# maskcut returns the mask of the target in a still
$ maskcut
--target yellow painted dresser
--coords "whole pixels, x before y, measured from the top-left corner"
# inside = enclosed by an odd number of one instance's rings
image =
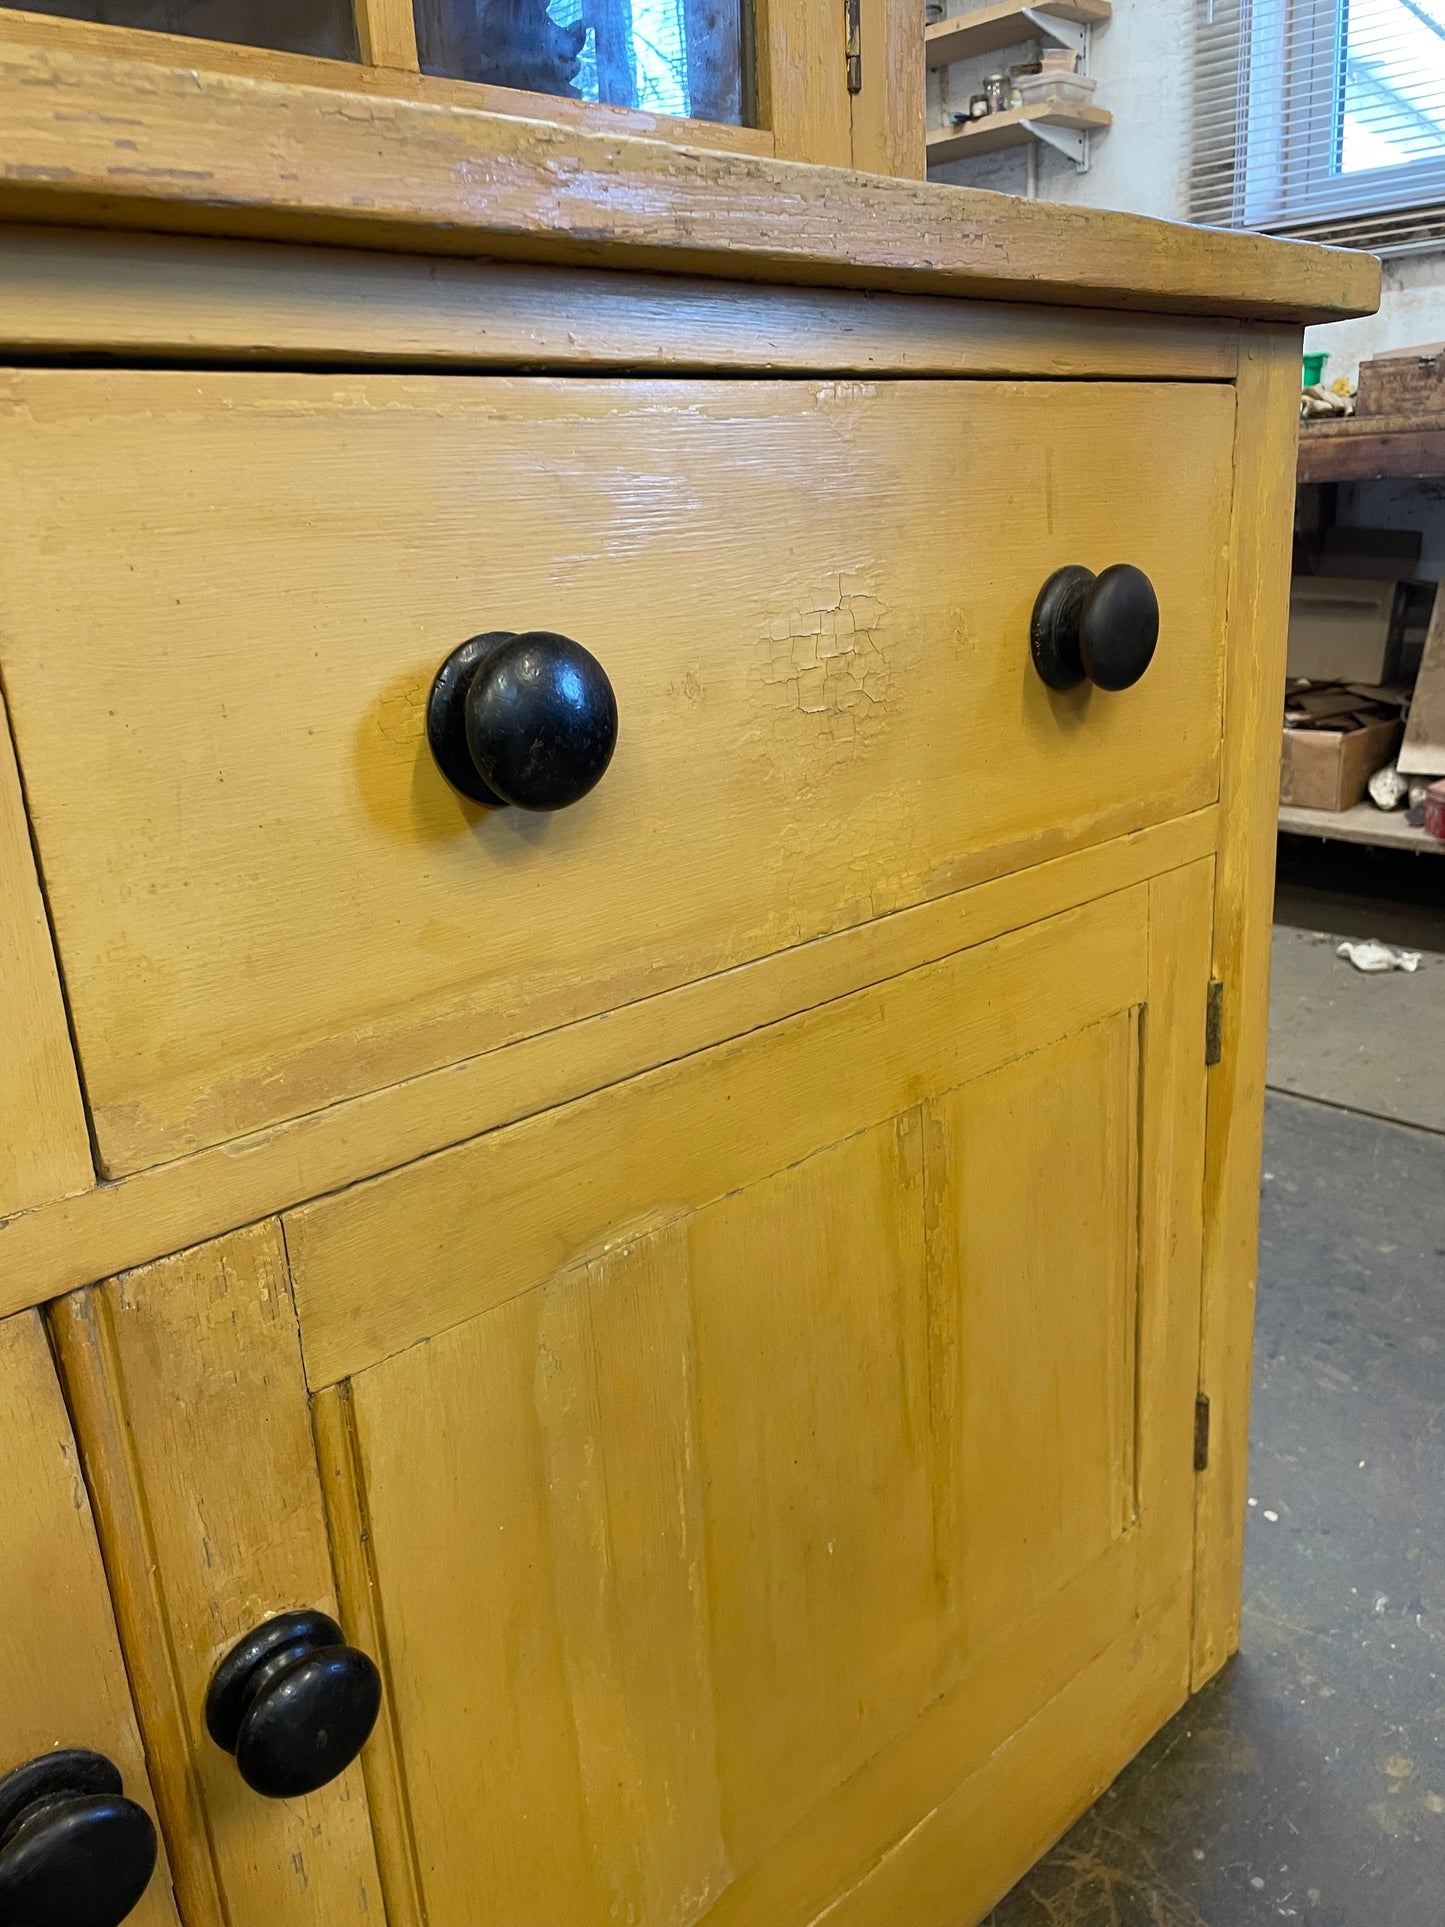
[[[691,121],[644,112],[557,7],[548,60],[596,61],[595,101],[520,90],[516,70],[425,54],[443,13],[365,0],[347,38],[270,53],[26,14],[0,19],[0,1316],[4,1446],[0,1920],[154,1927],[970,1927],[1234,1646],[1237,1634],[1275,775],[1301,323],[1372,308],[1371,260],[908,180],[921,130],[905,29],[885,9],[760,8],[740,94],[700,62]]]

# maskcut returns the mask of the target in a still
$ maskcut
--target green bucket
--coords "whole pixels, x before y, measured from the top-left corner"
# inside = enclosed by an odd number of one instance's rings
[[[1319,386],[1322,380],[1324,366],[1329,357],[1327,351],[1303,354],[1303,387],[1308,388]]]

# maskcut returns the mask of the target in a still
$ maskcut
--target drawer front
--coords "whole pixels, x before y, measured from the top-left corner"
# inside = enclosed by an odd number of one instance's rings
[[[653,381],[21,370],[0,391],[0,657],[103,1166],[117,1174],[276,1122],[1212,800],[1217,790],[1233,393],[1225,386],[1106,383]],[[553,816],[478,807],[447,786],[426,747],[425,696],[441,658],[479,631],[563,631],[603,663],[621,714],[617,754],[596,790]],[[1052,569],[1124,561],[1149,573],[1163,612],[1158,655],[1134,689],[1050,691],[1029,663],[1029,610]]]

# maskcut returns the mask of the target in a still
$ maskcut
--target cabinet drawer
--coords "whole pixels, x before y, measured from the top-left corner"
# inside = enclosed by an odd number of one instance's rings
[[[1212,800],[1217,790],[1233,390],[1209,384],[600,380],[20,370],[0,386],[0,656],[101,1159],[116,1174],[285,1119]],[[425,697],[439,661],[470,634],[560,630],[597,656],[617,692],[619,747],[599,787],[555,816],[479,808],[447,786],[426,747]],[[1158,655],[1132,690],[1050,692],[1030,666],[1029,613],[1042,582],[1059,565],[1120,562],[1148,572],[1163,611]]]

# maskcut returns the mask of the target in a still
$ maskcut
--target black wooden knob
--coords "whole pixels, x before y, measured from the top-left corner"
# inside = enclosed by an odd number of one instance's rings
[[[83,1749],[42,1754],[0,1778],[0,1927],[116,1927],[135,1909],[149,1882],[158,1856],[155,1828],[147,1812],[123,1795],[121,1774],[108,1759]]]
[[[1129,564],[1114,564],[1098,574],[1075,564],[1058,569],[1047,579],[1035,603],[1031,625],[1031,655],[1039,675],[1051,688],[1072,689],[1087,678],[1103,690],[1119,691],[1139,681],[1153,658],[1159,634],[1159,605],[1153,585],[1143,571]]]
[[[577,642],[556,633],[537,632],[491,632],[468,639],[445,659],[434,677],[427,708],[428,740],[436,762],[453,787],[477,801],[494,806],[509,804],[532,811],[555,811],[579,800],[597,784],[609,765],[617,739],[617,704],[602,664]]]
[[[344,1643],[340,1627],[324,1612],[305,1610],[282,1614],[265,1622],[230,1650],[213,1675],[206,1699],[206,1726],[218,1745],[235,1756],[244,1781],[257,1792],[273,1799],[309,1794],[340,1775],[356,1758],[372,1730],[380,1707],[381,1685],[377,1668],[366,1654]]]

